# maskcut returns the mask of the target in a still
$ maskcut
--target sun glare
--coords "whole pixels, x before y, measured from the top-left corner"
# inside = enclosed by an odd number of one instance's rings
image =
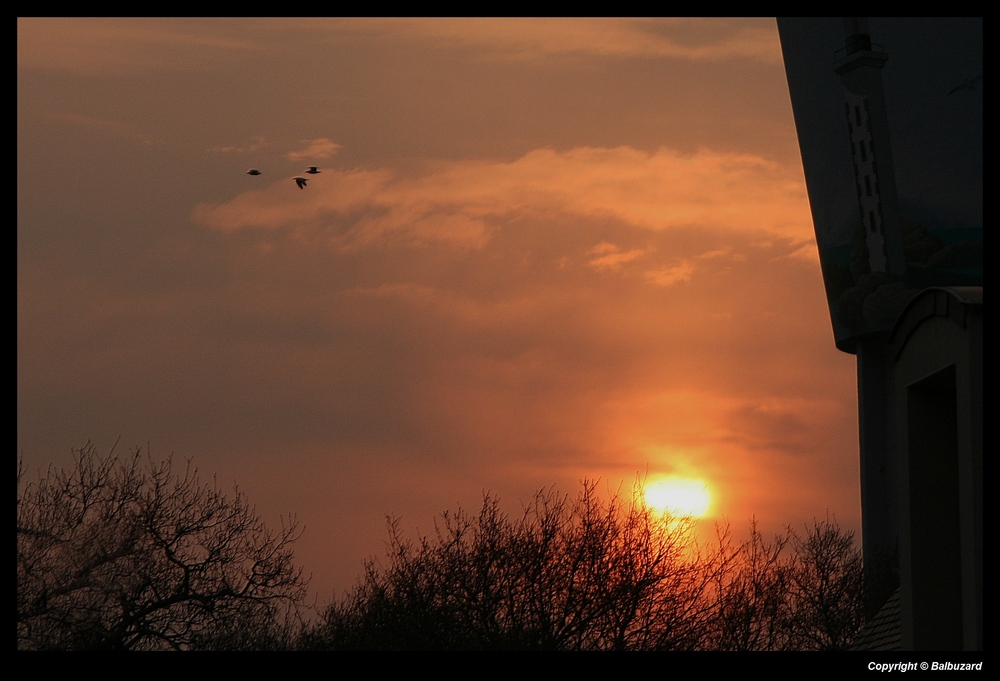
[[[690,478],[663,478],[652,481],[644,486],[643,492],[645,503],[652,509],[677,516],[695,518],[703,517],[708,511],[711,501],[711,496],[706,483],[702,480]]]

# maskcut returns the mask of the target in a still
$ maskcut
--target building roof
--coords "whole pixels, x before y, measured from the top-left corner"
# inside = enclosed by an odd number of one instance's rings
[[[897,588],[875,615],[865,626],[855,639],[851,646],[851,650],[862,651],[898,651],[902,649],[900,594],[899,587]]]

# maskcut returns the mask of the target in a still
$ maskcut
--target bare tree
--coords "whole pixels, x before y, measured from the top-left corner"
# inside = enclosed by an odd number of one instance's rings
[[[800,539],[790,528],[768,540],[752,520],[750,538],[735,544],[727,526],[720,526],[714,543],[699,544],[689,521],[661,516],[644,507],[635,493],[630,501],[616,496],[603,503],[590,482],[574,499],[547,489],[538,493],[519,518],[502,513],[498,499],[487,494],[478,514],[443,512],[432,535],[406,540],[396,520],[390,521],[387,560],[367,562],[365,576],[352,593],[327,607],[322,622],[305,637],[305,647],[334,649],[683,650],[761,651],[844,648],[860,626],[860,559],[851,534],[830,523],[818,523]]]
[[[724,561],[726,569],[716,572],[716,598],[710,647],[728,651],[771,651],[795,648],[789,629],[792,616],[788,596],[791,583],[792,561],[785,550],[790,540],[790,534],[776,535],[769,542],[758,529],[756,520],[752,519],[750,525],[750,537],[733,550],[728,527],[719,528],[718,554],[728,558]]]
[[[720,555],[732,555],[724,570],[717,572],[717,601],[715,605],[710,647],[721,650],[746,651],[803,650],[846,650],[864,623],[863,573],[860,549],[854,544],[853,533],[842,530],[834,521],[817,521],[801,536],[790,527],[770,540],[765,539],[752,520],[749,538],[734,549],[728,539],[728,531],[723,531],[718,550]]]
[[[790,571],[789,598],[793,613],[791,628],[799,649],[832,650],[846,650],[865,622],[864,583],[862,556],[860,549],[854,544],[852,532],[843,531],[834,521],[815,521],[812,527],[807,527],[803,538],[790,531],[795,559]]]
[[[188,649],[206,647],[255,647],[249,639],[274,643],[281,634],[280,615],[295,607],[305,595],[306,581],[294,563],[291,546],[301,532],[292,518],[275,531],[269,530],[238,488],[228,497],[214,484],[203,484],[189,461],[181,473],[175,472],[170,459],[158,462],[134,449],[128,457],[101,456],[90,443],[74,453],[76,465],[68,470],[51,468],[34,482],[23,484],[23,467],[19,461],[17,516],[17,621],[18,649]]]
[[[570,650],[697,649],[705,636],[711,575],[691,537],[691,523],[654,514],[641,505],[636,494],[627,502],[615,496],[607,503],[599,499],[593,483],[586,483],[575,500],[550,490],[539,492],[520,518],[511,519],[500,510],[497,498],[486,495],[479,515],[444,512],[433,535],[411,542],[403,539],[396,521],[391,521],[387,564],[369,561],[365,577],[352,594],[328,608],[322,626],[311,633],[313,647],[388,649],[513,649]]]

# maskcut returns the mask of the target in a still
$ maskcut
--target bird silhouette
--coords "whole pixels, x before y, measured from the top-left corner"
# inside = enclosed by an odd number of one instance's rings
[[[306,178],[302,177],[297,177],[293,178],[299,188],[302,189],[306,186],[307,180]]]
[[[254,168],[252,168],[246,172],[246,174],[254,176],[262,174],[258,169]]]
[[[318,170],[317,166],[309,166],[307,170],[305,172],[309,174],[317,174],[321,172],[322,171]]]

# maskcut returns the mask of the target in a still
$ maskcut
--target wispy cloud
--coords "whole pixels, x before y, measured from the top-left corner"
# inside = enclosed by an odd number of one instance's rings
[[[327,159],[338,153],[343,146],[327,138],[320,138],[312,140],[303,141],[304,147],[300,150],[292,151],[287,154],[287,158],[292,161],[301,161],[308,160]]]
[[[654,270],[650,270],[644,273],[644,278],[648,283],[664,287],[671,286],[677,283],[689,281],[695,270],[695,266],[689,261],[683,260],[680,264],[668,267],[662,267]]]
[[[327,170],[302,193],[286,182],[218,204],[201,204],[194,209],[195,220],[207,226],[230,231],[246,228],[292,229],[324,232],[339,248],[355,247],[391,236],[423,243],[430,241],[480,245],[489,235],[491,219],[514,214],[569,214],[618,220],[644,229],[656,231],[701,225],[717,230],[770,234],[802,240],[809,220],[797,171],[757,156],[701,150],[687,155],[665,148],[650,153],[628,147],[608,148],[581,147],[562,152],[551,149],[537,149],[512,162],[464,161],[437,164],[416,175],[398,176],[389,170]],[[622,254],[616,254],[596,266],[624,262]]]
[[[269,48],[289,32],[311,35],[319,43],[337,42],[345,35],[362,33],[394,42],[407,41],[442,48],[474,48],[481,58],[502,58],[522,60],[570,56],[669,58],[693,61],[751,60],[771,64],[781,63],[775,27],[758,19],[643,18],[362,18],[234,20],[219,18],[164,18],[154,21],[123,17],[24,17],[17,19],[17,51],[19,67],[66,71],[82,74],[112,74],[213,69],[216,64]]]
[[[395,40],[421,41],[443,47],[474,47],[491,54],[523,59],[565,55],[584,55],[675,58],[692,61],[721,61],[735,59],[750,59],[768,63],[780,63],[773,25],[765,26],[757,19],[710,20],[695,18],[400,18],[327,20],[313,24],[313,30],[356,31],[390,36]]]
[[[218,146],[209,149],[210,152],[226,154],[241,153],[254,153],[266,148],[269,144],[263,136],[258,136],[256,139],[248,143],[240,145]]]
[[[589,266],[596,270],[615,270],[620,269],[622,265],[642,256],[646,251],[643,249],[635,249],[628,251],[622,251],[617,245],[607,242],[602,242],[590,250],[590,255],[596,256],[588,262]]]
[[[211,69],[218,60],[261,49],[246,37],[245,31],[236,30],[228,21],[216,19],[187,19],[175,18],[152,21],[144,19],[111,17],[33,17],[17,19],[17,51],[18,67],[64,71],[87,75],[102,74],[142,73],[150,70],[175,71]]]

